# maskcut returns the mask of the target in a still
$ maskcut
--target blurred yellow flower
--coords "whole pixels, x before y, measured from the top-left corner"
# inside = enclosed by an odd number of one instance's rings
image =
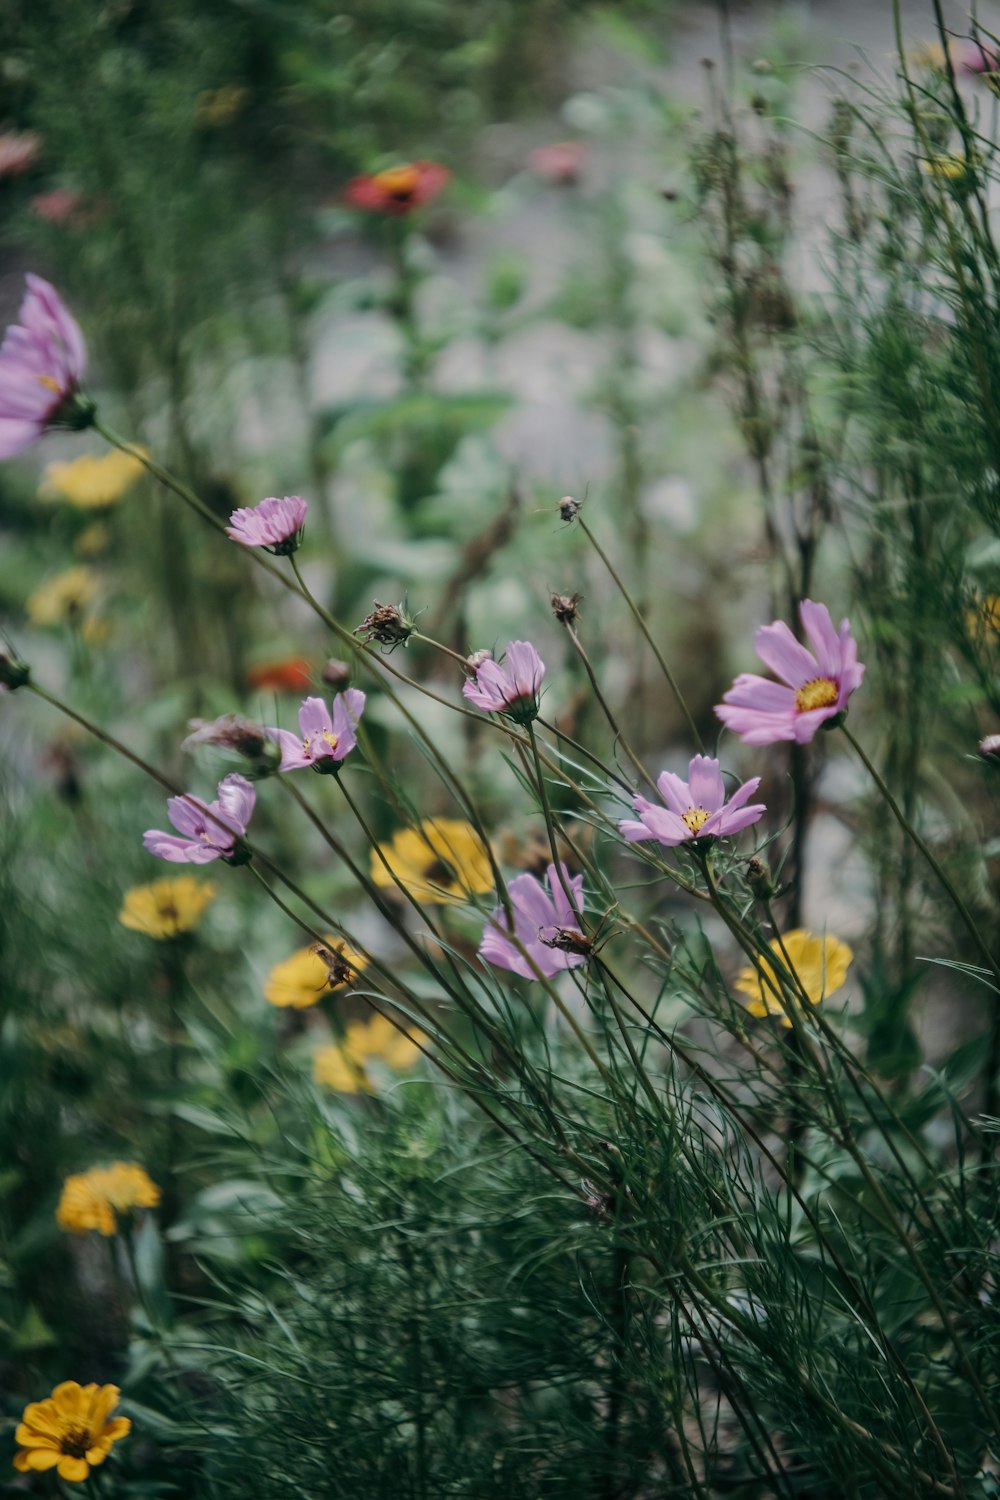
[[[347,1093],[370,1092],[373,1088],[365,1064],[376,1062],[396,1071],[406,1071],[414,1065],[426,1040],[422,1033],[413,1030],[407,1035],[400,1031],[383,1015],[376,1013],[367,1021],[353,1022],[348,1026],[342,1044],[323,1047],[314,1055],[313,1068],[315,1081],[334,1090]]]
[[[189,874],[159,879],[151,883],[131,888],[125,893],[118,917],[123,926],[159,940],[171,939],[193,930],[207,906],[214,900],[217,888],[214,883],[199,880]]]
[[[71,1175],[64,1182],[56,1217],[60,1228],[72,1233],[83,1234],[94,1229],[106,1237],[115,1234],[118,1228],[117,1216],[129,1215],[134,1209],[155,1207],[160,1202],[160,1192],[143,1168],[137,1164],[118,1161],[105,1168],[95,1168],[85,1173]]]
[[[811,1004],[815,1005],[837,992],[844,984],[854,954],[849,946],[833,936],[818,937],[799,927],[770,942],[770,949],[784,962],[782,948]],[[735,982],[735,987],[750,999],[748,1012],[755,1017],[779,1016],[785,1028],[792,1024],[776,994],[779,983],[770,964],[765,959],[761,963],[762,974],[769,983],[763,983],[755,968],[749,967],[742,969]]]
[[[397,879],[415,899],[445,904],[459,902],[473,895],[493,891],[494,881],[487,848],[469,822],[451,819],[427,819],[417,829],[401,829],[390,842],[371,854],[371,877],[376,886],[395,889]]]
[[[244,86],[227,85],[214,90],[207,90],[199,94],[196,117],[197,123],[205,128],[220,128],[228,124],[245,108],[250,98],[250,90]]]
[[[111,534],[108,528],[103,522],[95,521],[86,526],[77,537],[74,543],[74,550],[79,556],[91,558],[99,556],[107,550],[111,539]]]
[[[50,1397],[27,1405],[15,1433],[15,1441],[19,1446],[12,1463],[19,1472],[43,1472],[54,1468],[59,1478],[70,1483],[87,1481],[91,1469],[104,1462],[113,1444],[131,1431],[131,1420],[123,1417],[111,1418],[111,1413],[118,1404],[120,1395],[119,1387],[93,1383],[83,1386],[73,1380],[56,1385]]]
[[[960,180],[973,173],[977,160],[964,154],[942,154],[927,158],[920,158],[920,168],[926,175],[949,180]]]
[[[314,944],[298,950],[288,958],[273,966],[265,982],[264,995],[270,1004],[280,1007],[306,1008],[316,1003],[325,995],[349,982],[355,973],[361,972],[367,965],[367,958],[349,947],[344,940],[330,937],[325,944]]]
[[[115,449],[103,455],[84,454],[71,461],[50,463],[46,466],[38,493],[40,499],[65,501],[83,510],[106,509],[118,503],[143,472],[145,468],[139,458]]]
[[[100,585],[97,574],[88,567],[79,564],[47,579],[34,590],[26,601],[26,609],[31,622],[41,626],[55,626],[71,621],[77,621],[83,612],[97,597]]]
[[[949,62],[948,53],[943,45],[938,40],[928,40],[917,45],[909,54],[909,61],[915,67],[935,71],[943,72],[947,71]]]
[[[966,629],[969,635],[976,638],[1000,632],[1000,595],[987,595],[978,600],[974,607],[969,608],[965,614]]]

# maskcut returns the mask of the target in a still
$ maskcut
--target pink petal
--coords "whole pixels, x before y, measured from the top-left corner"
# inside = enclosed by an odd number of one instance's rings
[[[721,774],[719,761],[713,758],[700,755],[696,755],[691,761],[689,767],[689,787],[692,806],[713,813],[722,806],[725,800],[725,790]]]
[[[268,737],[279,745],[281,752],[280,770],[285,771],[310,767],[313,763],[313,756],[305,754],[302,738],[290,731],[276,728],[266,728],[264,732]]]
[[[357,689],[348,689],[335,697],[333,703],[333,731],[338,743],[334,757],[341,761],[357,744],[356,727],[364,710],[366,699],[365,693]]]
[[[305,699],[300,707],[298,718],[303,739],[312,740],[326,733],[334,734],[334,724],[324,699],[313,696]]]
[[[733,810],[730,806],[723,808],[708,820],[701,831],[703,836],[710,834],[721,837],[729,836],[738,832],[756,822],[762,817],[767,808],[764,804],[753,804]]]
[[[238,833],[242,835],[245,831],[254,810],[256,799],[256,791],[253,785],[238,773],[231,773],[220,782],[217,789],[218,804],[227,820],[231,818],[236,825]],[[225,835],[219,830],[220,835]]]
[[[759,657],[774,674],[795,689],[821,674],[817,662],[809,651],[797,641],[787,624],[781,620],[770,625],[761,627],[755,635],[754,646]]]
[[[833,627],[829,612],[825,604],[804,600],[799,607],[800,619],[816,653],[820,675],[836,679],[840,674],[843,664],[843,642]]]
[[[763,713],[794,714],[796,710],[796,694],[792,688],[773,682],[754,674],[740,674],[723,697],[723,704],[757,710]]]
[[[159,830],[147,830],[143,835],[143,844],[149,852],[170,862],[204,864],[216,859],[220,853],[218,849],[199,841],[183,839]]]
[[[688,784],[672,772],[663,771],[657,779],[657,787],[667,807],[673,812],[679,815],[691,809],[693,803]],[[633,803],[639,811],[638,804],[641,799],[636,798]]]

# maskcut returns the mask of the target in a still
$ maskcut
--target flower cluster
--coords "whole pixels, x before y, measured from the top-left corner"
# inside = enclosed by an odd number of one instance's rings
[[[370,1092],[373,1086],[369,1072],[371,1063],[378,1063],[393,1071],[408,1071],[417,1062],[427,1038],[415,1030],[402,1031],[383,1015],[377,1012],[367,1021],[354,1022],[348,1025],[342,1043],[321,1048],[314,1056],[313,1071],[317,1083],[339,1092],[349,1093]]]

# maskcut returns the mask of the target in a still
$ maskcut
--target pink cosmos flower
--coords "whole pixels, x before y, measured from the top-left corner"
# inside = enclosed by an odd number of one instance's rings
[[[521,875],[508,882],[508,893],[514,921],[513,934],[520,946],[513,941],[506,911],[501,906],[493,912],[486,925],[479,949],[479,956],[494,965],[530,979],[539,977],[521,949],[530,955],[541,974],[546,978],[586,962],[588,941],[580,929],[583,894],[583,875],[571,877],[564,863],[559,865],[562,879],[551,862],[547,868],[545,884],[529,873]]]
[[[638,795],[632,801],[639,821],[621,820],[618,827],[627,841],[636,842],[653,839],[669,847],[697,839],[729,836],[758,821],[766,810],[765,804],[746,805],[760,784],[760,777],[755,777],[742,784],[727,801],[718,760],[698,754],[689,763],[689,782],[666,770],[657,779],[657,785],[666,807],[660,807]]]
[[[797,641],[786,623],[778,621],[757,630],[755,648],[762,661],[782,681],[773,682],[754,674],[740,674],[715,710],[721,721],[747,744],[766,745],[789,740],[801,744],[811,741],[821,725],[845,711],[848,699],[863,681],[865,666],[857,662],[857,647],[846,618],[835,632],[827,606],[805,599],[799,608],[801,622],[813,648],[812,652]]]
[[[225,528],[230,538],[246,546],[262,547],[275,555],[286,556],[298,549],[302,538],[302,531],[308,509],[308,503],[297,495],[282,498],[268,497],[255,506],[236,509],[230,516],[231,525]]]
[[[204,864],[220,858],[241,862],[237,856],[237,846],[245,832],[255,806],[256,792],[251,783],[237,773],[231,773],[218,783],[216,800],[209,804],[190,794],[170,798],[167,804],[168,818],[182,838],[156,829],[144,832],[143,843],[148,851],[170,862]]]
[[[579,181],[588,155],[586,146],[580,141],[560,141],[536,148],[530,153],[529,164],[538,175],[557,185],[572,185]]]
[[[514,640],[507,645],[503,666],[490,657],[480,660],[474,668],[474,676],[463,684],[463,696],[483,711],[505,714],[522,723],[528,723],[538,715],[540,685],[545,673],[545,667],[532,644]]]
[[[19,323],[8,328],[0,350],[0,459],[12,457],[37,440],[48,427],[60,422],[70,426],[85,426],[94,414],[82,408],[71,417],[59,410],[77,394],[86,364],[86,351],[80,329],[52,286],[36,275],[27,274],[27,291],[19,313]]]
[[[264,733],[281,747],[280,771],[311,767],[320,772],[334,773],[356,744],[356,726],[364,710],[366,695],[358,689],[349,689],[334,698],[332,716],[323,699],[310,696],[303,701],[299,713],[300,735],[278,728],[266,728]]]

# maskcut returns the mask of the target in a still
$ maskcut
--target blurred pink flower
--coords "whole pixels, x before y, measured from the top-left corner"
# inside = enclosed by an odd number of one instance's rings
[[[231,525],[225,528],[230,538],[246,546],[262,547],[276,555],[286,556],[295,551],[300,544],[308,507],[308,503],[297,495],[282,498],[267,497],[256,506],[236,509],[230,516]]]
[[[991,75],[1000,72],[1000,53],[985,47],[982,43],[974,42],[964,47],[959,54],[958,63],[962,71],[974,75]]]
[[[251,783],[237,773],[231,773],[217,785],[217,799],[210,804],[191,794],[169,798],[167,806],[169,820],[181,837],[158,830],[147,830],[143,836],[143,844],[149,852],[170,862],[205,864],[218,858],[231,859],[236,853],[238,843],[244,834],[255,807],[256,793]]]
[[[452,175],[443,165],[429,160],[419,160],[414,162],[401,164],[376,173],[357,176],[350,181],[345,191],[346,199],[352,206],[397,217],[405,216],[437,197],[444,189]]]
[[[822,724],[844,712],[849,698],[863,680],[865,667],[857,662],[857,647],[845,618],[836,632],[826,606],[806,599],[798,607],[802,624],[816,655],[797,641],[786,623],[778,621],[757,630],[754,647],[762,661],[782,681],[773,682],[754,674],[740,674],[715,710],[722,723],[749,744],[765,745],[787,740],[802,744],[811,741]]]
[[[51,224],[81,226],[85,220],[85,216],[81,212],[85,201],[83,193],[73,189],[58,188],[33,196],[29,204],[30,211],[39,218]]]
[[[0,132],[0,177],[10,177],[20,175],[30,169],[37,161],[41,151],[42,139],[36,132]]]
[[[463,684],[463,696],[483,711],[505,714],[521,723],[528,723],[537,716],[541,683],[545,673],[545,667],[532,644],[514,640],[508,644],[502,666],[490,657],[480,660],[474,669],[474,676]]]
[[[564,863],[559,865],[562,879],[551,862],[547,868],[545,884],[529,873],[517,876],[508,883],[508,894],[513,917],[513,937],[506,912],[501,906],[490,915],[479,948],[479,956],[494,965],[530,979],[539,977],[525,955],[529,954],[539,972],[546,978],[587,962],[587,954],[583,949],[588,943],[580,928],[583,899],[583,875],[571,877]]]
[[[48,281],[29,273],[26,278],[28,288],[19,313],[20,322],[8,328],[0,350],[0,459],[12,457],[35,442],[49,426],[59,423],[76,427],[86,425],[93,415],[85,416],[83,408],[72,416],[59,410],[77,394],[86,364],[86,352],[80,328]]]
[[[657,785],[666,807],[660,807],[638,795],[632,801],[640,821],[621,820],[618,828],[628,842],[636,842],[653,839],[669,847],[697,839],[730,836],[758,821],[766,810],[765,804],[746,805],[760,784],[760,777],[755,777],[742,784],[727,801],[718,760],[697,754],[690,762],[688,783],[666,770],[657,779]]]
[[[562,141],[539,147],[530,153],[529,162],[532,169],[542,177],[555,184],[572,185],[579,181],[588,156],[587,147],[580,141]]]
[[[280,771],[312,767],[318,771],[334,772],[357,743],[356,728],[365,707],[365,694],[357,689],[349,689],[334,698],[332,716],[323,699],[309,696],[302,704],[299,713],[300,735],[278,728],[268,728],[263,732],[281,748]]]

